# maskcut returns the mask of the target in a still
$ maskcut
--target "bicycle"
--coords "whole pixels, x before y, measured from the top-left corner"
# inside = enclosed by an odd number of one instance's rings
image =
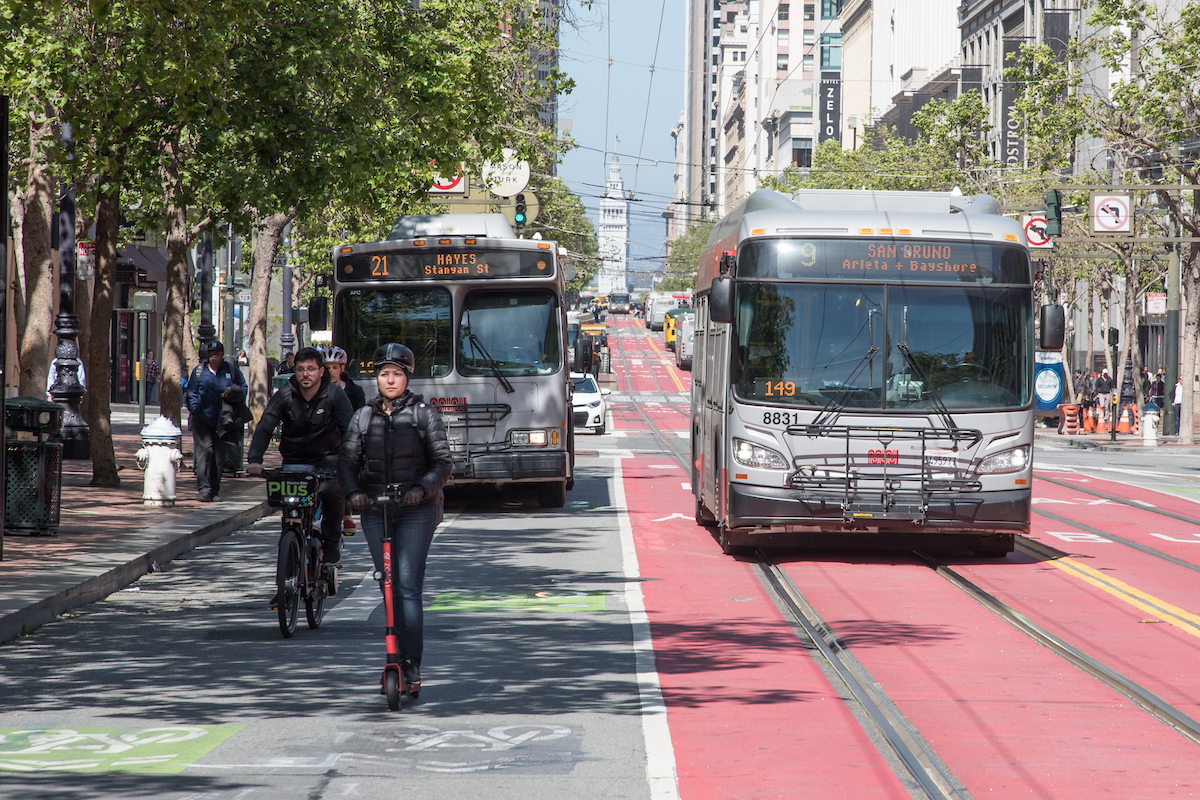
[[[283,638],[291,638],[296,630],[300,598],[304,598],[307,621],[310,629],[317,629],[323,619],[325,597],[337,595],[337,565],[323,565],[319,523],[320,517],[319,491],[321,481],[334,478],[334,472],[319,470],[310,465],[285,465],[281,469],[266,471],[262,475],[267,481],[268,506],[281,508],[282,528],[277,559],[278,619]]]

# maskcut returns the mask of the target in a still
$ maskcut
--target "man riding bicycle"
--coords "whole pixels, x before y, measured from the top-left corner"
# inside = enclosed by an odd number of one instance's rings
[[[353,411],[345,391],[331,382],[320,350],[306,346],[295,353],[295,370],[287,382],[270,400],[256,428],[247,457],[246,475],[251,476],[261,475],[263,455],[277,426],[282,423],[279,449],[285,464],[306,464],[321,470],[336,471],[342,438],[349,426]],[[336,478],[321,481],[320,496],[322,505],[321,536],[324,563],[336,564],[340,559],[344,504],[343,492]]]

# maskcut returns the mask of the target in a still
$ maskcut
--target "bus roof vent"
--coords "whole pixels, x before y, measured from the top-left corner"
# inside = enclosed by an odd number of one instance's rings
[[[415,215],[400,217],[387,237],[388,241],[403,240],[426,237],[451,236],[465,236],[510,239],[517,238],[506,218],[501,214],[465,214]]]

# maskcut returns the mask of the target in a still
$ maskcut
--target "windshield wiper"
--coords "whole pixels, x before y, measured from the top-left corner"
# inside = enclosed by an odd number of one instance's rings
[[[507,393],[513,393],[515,390],[511,384],[503,374],[498,364],[490,355],[490,354],[478,338],[471,330],[469,322],[469,310],[466,315],[465,324],[468,340],[474,349],[483,354],[485,360],[501,383]]]
[[[937,389],[930,381],[927,375],[911,351],[907,343],[907,314],[908,308],[906,305],[903,310],[902,325],[903,339],[895,345],[904,357],[906,362],[915,373],[927,390],[928,396],[935,411],[949,431],[957,430],[957,425],[943,401]]]
[[[868,375],[869,388],[873,390],[873,359],[879,352],[879,348],[874,345],[874,315],[876,311],[868,311],[868,321],[869,349],[860,360],[846,380],[842,382],[837,393],[831,397],[810,425],[814,429],[824,427],[832,423],[837,417],[839,412],[846,408],[843,398],[853,386],[857,375],[869,361],[872,365]]]

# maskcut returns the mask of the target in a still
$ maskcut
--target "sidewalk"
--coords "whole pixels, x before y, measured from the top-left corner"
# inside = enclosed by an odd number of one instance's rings
[[[191,469],[191,438],[184,421],[185,468],[177,476],[177,505],[171,508],[146,507],[142,503],[142,476],[134,455],[141,445],[137,406],[113,405],[112,422],[114,446],[122,486],[115,488],[90,487],[91,462],[86,460],[64,460],[59,534],[50,536],[5,532],[0,567],[0,643],[6,642],[49,621],[70,608],[96,601],[136,581],[140,576],[194,548],[241,529],[269,513],[261,478],[223,478],[221,488],[222,503],[199,503]],[[147,407],[147,423],[157,415],[158,407]]]
[[[1043,442],[1084,449],[1094,449],[1101,452],[1132,452],[1161,450],[1165,452],[1200,454],[1200,414],[1193,414],[1193,435],[1194,445],[1180,445],[1178,435],[1166,436],[1158,435],[1157,446],[1147,447],[1140,431],[1136,434],[1117,433],[1115,443],[1111,433],[1098,433],[1079,435],[1060,435],[1055,428],[1035,428],[1035,443]]]

